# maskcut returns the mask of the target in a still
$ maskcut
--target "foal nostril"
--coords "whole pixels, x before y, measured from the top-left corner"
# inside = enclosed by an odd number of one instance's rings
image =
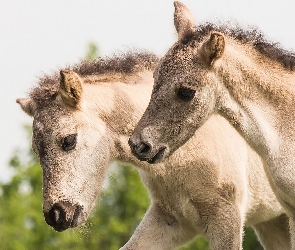
[[[146,154],[150,152],[151,150],[151,149],[150,145],[147,144],[143,142],[141,142],[137,147],[137,152],[141,154]]]
[[[52,222],[54,222],[56,224],[62,224],[66,222],[66,214],[64,210],[61,205],[57,203],[58,204],[54,204],[52,208],[49,212],[49,216]]]
[[[62,202],[55,203],[51,208],[49,211],[44,211],[44,215],[46,223],[51,226],[57,231],[63,231],[69,228],[70,227],[76,227],[81,221],[82,214],[83,208],[81,205],[77,204],[72,204],[71,202],[65,201],[60,201]]]
[[[128,143],[133,153],[142,155],[145,154],[149,153],[151,151],[151,147],[150,144],[143,142],[136,142],[132,139],[134,138],[129,138],[129,139]]]

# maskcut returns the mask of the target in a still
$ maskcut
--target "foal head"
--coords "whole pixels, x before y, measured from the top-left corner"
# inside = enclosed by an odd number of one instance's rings
[[[160,61],[154,73],[154,86],[153,91],[149,105],[134,131],[129,141],[132,151],[139,159],[147,161],[151,163],[156,163],[161,161],[189,139],[194,134],[195,130],[203,124],[211,115],[214,111],[216,105],[218,88],[217,79],[213,72],[212,72],[216,62],[222,55],[225,47],[225,39],[223,35],[217,32],[213,32],[205,36],[197,32],[194,27],[194,22],[190,11],[181,3],[175,2],[175,9],[174,22],[178,35],[178,40]]]
[[[130,134],[147,101],[146,94],[136,93],[141,87],[148,91],[151,80],[151,73],[158,61],[157,55],[147,52],[128,52],[108,58],[99,58],[92,62],[84,61],[68,68],[73,70],[63,70],[58,74],[41,78],[38,85],[30,93],[30,98],[16,100],[25,112],[33,117],[33,131],[32,146],[39,158],[43,172],[43,210],[46,222],[58,231],[79,225],[85,221],[90,213],[103,184],[105,173],[110,161],[123,159],[130,153],[125,151],[125,136]],[[132,90],[134,90],[136,101],[131,101]]]
[[[85,91],[83,91],[82,80],[77,74],[72,71],[67,70],[60,73],[60,83],[57,81],[45,87],[37,87],[31,94],[32,98],[22,99],[17,100],[23,110],[34,118],[33,125],[32,147],[39,158],[43,172],[43,210],[46,222],[58,231],[62,231],[70,227],[74,227],[84,222],[88,216],[93,206],[100,189],[108,159],[109,151],[109,146],[105,124],[88,111],[85,95]]]

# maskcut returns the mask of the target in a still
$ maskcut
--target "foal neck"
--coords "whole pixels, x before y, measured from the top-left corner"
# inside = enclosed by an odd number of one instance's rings
[[[276,153],[281,142],[281,134],[287,132],[281,130],[281,122],[288,123],[285,121],[286,113],[290,113],[290,109],[294,109],[292,104],[295,99],[295,89],[293,85],[295,81],[294,71],[293,73],[286,70],[276,62],[272,62],[269,58],[266,58],[253,49],[240,45],[229,45],[226,52],[221,60],[220,64],[216,69],[217,75],[220,82],[220,104],[219,111],[241,134],[258,153],[262,156],[273,157]]]
[[[295,90],[294,86],[295,80],[295,72],[285,68],[278,62],[267,57],[256,50],[249,45],[242,45],[231,41],[227,47],[225,53],[217,70],[218,77],[225,86],[230,92],[231,95],[241,104],[246,101],[255,102],[253,103],[264,105],[267,103],[267,107],[273,106],[275,109],[279,106],[282,108],[293,104],[295,100]]]

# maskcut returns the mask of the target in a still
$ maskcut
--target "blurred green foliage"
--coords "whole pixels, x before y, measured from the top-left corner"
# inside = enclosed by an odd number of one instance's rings
[[[86,60],[91,61],[92,61],[97,58],[99,54],[99,50],[97,45],[95,43],[91,42],[92,43],[89,43],[85,58]]]

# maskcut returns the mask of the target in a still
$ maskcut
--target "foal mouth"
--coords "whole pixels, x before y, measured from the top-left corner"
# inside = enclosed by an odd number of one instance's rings
[[[165,147],[161,147],[163,148],[160,148],[158,152],[151,158],[146,161],[151,164],[155,164],[159,163],[163,161],[165,157],[165,153],[167,148]]]
[[[151,164],[155,164],[161,162],[167,156],[169,149],[166,145],[162,145],[164,144],[158,146],[159,150],[153,148],[152,144],[148,142],[140,141],[138,144],[131,136],[128,142],[128,143],[133,154],[133,155],[141,161],[145,161]]]

